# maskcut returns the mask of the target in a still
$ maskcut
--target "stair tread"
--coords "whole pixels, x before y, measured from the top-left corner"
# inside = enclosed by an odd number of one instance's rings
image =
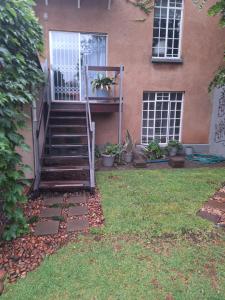
[[[50,116],[50,119],[83,119],[83,120],[87,118],[84,116]]]
[[[53,108],[52,107],[51,112],[84,112],[82,113],[86,112],[85,107],[84,109],[80,108],[82,109],[67,108]]]
[[[90,186],[90,182],[88,181],[74,180],[72,181],[56,180],[54,181],[41,181],[40,186],[41,190],[43,188],[67,188],[84,187],[88,187]]]
[[[89,170],[89,166],[77,166],[69,165],[71,166],[65,165],[66,166],[62,165],[61,166],[47,167],[42,167],[42,172],[47,172],[64,171],[74,171],[85,170]]]
[[[88,135],[86,134],[53,134],[50,136],[55,137],[85,137]]]
[[[80,125],[78,124],[74,125],[68,124],[62,125],[54,124],[50,124],[49,127],[54,128],[85,128],[88,126],[84,125]]]
[[[55,148],[59,148],[59,147],[61,148],[66,147],[64,148],[71,147],[88,147],[88,145],[86,144],[56,144],[48,145],[48,144],[44,146],[48,148],[52,147]]]
[[[47,159],[60,159],[64,158],[62,159],[67,158],[88,158],[88,155],[46,155],[42,158]]]

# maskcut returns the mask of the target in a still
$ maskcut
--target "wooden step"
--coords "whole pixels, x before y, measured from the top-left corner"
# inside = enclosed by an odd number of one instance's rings
[[[67,138],[82,137],[87,137],[87,134],[52,134],[51,137],[54,138]]]
[[[47,159],[54,159],[54,160],[58,159],[62,160],[63,159],[79,159],[88,158],[88,155],[84,155],[80,154],[81,155],[67,155],[63,156],[59,155],[47,155],[42,158],[49,160]]]
[[[89,166],[77,166],[59,165],[61,166],[49,167],[42,167],[42,172],[65,172],[69,171],[67,172],[74,171],[84,171],[89,170]]]
[[[75,120],[80,119],[86,120],[86,116],[52,116],[51,115],[50,120],[53,119],[63,120],[66,119],[74,120],[75,118]]]
[[[49,128],[76,128],[80,129],[87,128],[87,126],[85,125],[74,124],[76,125],[67,124],[63,125],[64,124],[57,125],[59,124],[51,124],[50,123]]]
[[[43,158],[43,166],[51,166],[70,165],[74,165],[78,166],[89,165],[89,161],[88,156],[76,155],[69,155],[65,156],[57,155],[45,155]]]
[[[63,101],[55,101],[53,100],[51,104],[51,109],[66,109],[81,110],[85,110],[86,108],[86,103],[79,102]]]
[[[58,180],[65,181],[85,181],[89,180],[90,176],[90,172],[89,167],[88,165],[84,166],[70,166],[72,165],[65,166],[59,165],[61,166],[49,167],[42,167],[41,174],[41,180],[44,181],[60,181]]]
[[[48,144],[44,146],[47,148],[83,148],[81,147],[85,148],[89,146],[86,144],[56,144],[48,145]]]
[[[67,112],[72,113],[85,113],[86,111],[84,107],[84,109],[80,108],[79,109],[69,108],[51,108],[51,113],[69,113]]]
[[[88,181],[67,181],[63,181],[60,180],[56,181],[41,181],[40,185],[40,189],[42,190],[46,190],[69,191],[74,190],[89,189],[90,187],[90,182]]]
[[[71,116],[66,115],[62,116],[50,116],[50,119],[49,124],[52,125],[86,125],[86,116]]]
[[[55,125],[50,124],[48,128],[49,129],[48,133],[52,135],[57,134],[64,134],[64,135],[68,134],[72,134],[83,135],[83,134],[87,135],[87,126],[85,125],[66,125],[62,124],[58,125],[54,124]]]

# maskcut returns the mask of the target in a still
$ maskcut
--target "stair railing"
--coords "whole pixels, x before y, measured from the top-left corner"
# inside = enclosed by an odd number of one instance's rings
[[[51,104],[50,93],[50,74],[48,69],[42,70],[45,74],[46,78],[45,83],[41,86],[38,99],[33,101],[32,106],[32,121],[33,141],[34,163],[34,180],[33,191],[36,192],[39,190],[39,187],[41,175],[42,155],[43,155],[47,134],[48,125],[50,113]]]
[[[95,187],[95,122],[92,121],[91,111],[90,106],[89,97],[88,78],[88,66],[85,66],[85,78],[86,98],[86,113],[87,125],[88,145],[88,155],[89,159],[90,175],[90,184],[92,191]]]

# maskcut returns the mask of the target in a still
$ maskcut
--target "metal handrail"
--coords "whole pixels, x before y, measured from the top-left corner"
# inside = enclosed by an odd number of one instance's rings
[[[87,124],[88,144],[88,148],[90,172],[90,183],[91,189],[94,189],[95,187],[95,124],[92,120],[90,105],[88,91],[88,66],[85,66],[85,76],[86,96],[86,112]]]
[[[49,120],[51,103],[50,98],[49,88],[50,88],[50,81],[49,70],[48,72],[46,82],[42,90],[42,92],[40,98],[41,101],[40,108],[39,112],[37,112],[37,104],[36,99],[34,102],[33,100],[32,109],[33,133],[34,155],[34,172],[35,174],[34,185],[33,189],[36,193],[37,190],[38,192],[41,175],[41,172],[42,158],[44,151],[45,147],[45,143],[47,135],[48,124]],[[42,125],[44,130],[42,138],[41,142],[41,137]]]

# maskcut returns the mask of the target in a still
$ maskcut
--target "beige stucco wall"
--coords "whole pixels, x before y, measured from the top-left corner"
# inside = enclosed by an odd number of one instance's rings
[[[77,0],[50,0],[47,8],[44,0],[38,0],[36,10],[38,16],[44,28],[45,40],[45,57],[49,56],[48,31],[53,30],[84,32],[99,32],[108,34],[108,64],[117,66],[121,64],[125,65],[123,131],[129,129],[136,143],[141,143],[142,96],[144,91],[185,91],[185,97],[182,130],[182,143],[208,143],[211,112],[210,96],[207,90],[208,85],[213,76],[214,72],[222,62],[225,38],[225,31],[218,28],[218,18],[207,17],[207,8],[214,1],[209,1],[205,9],[200,11],[190,0],[185,0],[182,48],[183,64],[151,64],[152,31],[153,13],[149,16],[145,22],[136,21],[146,17],[143,13],[124,0],[113,0],[111,10],[107,10],[107,0],[81,0],[81,8],[77,9]],[[95,116],[97,131],[97,143],[102,144],[108,141],[116,141],[117,130],[116,123],[116,114],[109,116]],[[48,21],[44,20],[44,13],[48,13]]]

